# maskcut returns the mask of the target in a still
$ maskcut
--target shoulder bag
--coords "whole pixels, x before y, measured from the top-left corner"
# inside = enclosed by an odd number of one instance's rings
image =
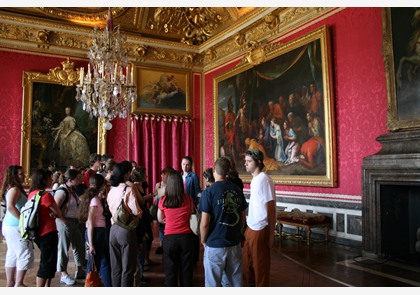
[[[200,217],[197,209],[195,208],[191,215],[190,220],[190,227],[193,232],[195,235],[199,235],[199,231]]]
[[[92,255],[90,260],[90,264],[88,268],[90,270],[89,271],[86,276],[85,283],[84,287],[103,287],[103,284],[100,277],[95,264],[94,255]]]
[[[129,230],[133,230],[136,229],[139,223],[139,218],[131,213],[131,211],[127,206],[124,201],[125,192],[127,187],[128,186],[126,186],[123,191],[123,195],[120,203],[116,210],[115,214],[113,215],[113,219],[114,223],[124,228]]]

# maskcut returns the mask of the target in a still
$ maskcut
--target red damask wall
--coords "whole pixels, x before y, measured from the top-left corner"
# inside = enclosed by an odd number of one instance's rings
[[[276,190],[349,195],[361,196],[361,166],[364,156],[375,154],[380,148],[380,144],[374,139],[381,134],[386,133],[386,113],[387,103],[384,64],[381,53],[382,39],[382,29],[381,8],[347,8],[280,41],[287,42],[323,25],[331,26],[332,52],[335,100],[337,147],[338,188],[278,186]],[[47,73],[49,69],[59,66],[65,58],[48,57],[12,52],[0,47],[0,80],[2,84],[0,88],[0,104],[2,108],[0,115],[0,178],[2,179],[4,168],[12,164],[20,163],[22,108],[22,71],[33,71]],[[211,167],[214,161],[213,138],[213,78],[231,69],[240,60],[236,60],[217,69],[209,71],[202,76],[203,83],[199,74],[193,75],[193,95],[194,149],[203,156],[194,155],[196,171],[200,167]],[[112,121],[113,129],[108,133],[107,152],[113,154],[117,161],[125,160],[128,154],[128,131],[129,125],[127,120],[116,119]],[[74,66],[79,67],[85,63],[78,61]],[[200,105],[202,93],[204,96],[204,105]],[[206,114],[200,119],[200,113]],[[200,135],[201,129],[206,134]],[[203,158],[203,165],[199,162]]]
[[[6,51],[3,47],[0,51],[0,62],[1,66],[0,77],[2,84],[0,88],[0,104],[2,108],[0,115],[0,177],[2,180],[4,170],[7,166],[15,164],[20,164],[21,142],[22,106],[23,89],[22,84],[23,72],[35,72],[48,73],[49,69],[57,67],[61,67],[61,62],[66,60],[67,56],[61,58],[41,56]],[[127,121],[122,119],[116,119],[112,121],[113,129],[107,134],[108,138],[107,143],[107,153],[114,154],[118,161],[125,160],[128,153]],[[86,65],[86,62],[69,59],[75,63],[75,68]]]
[[[1,83],[0,92],[0,103],[1,107],[0,118],[0,170],[1,180],[5,168],[10,165],[20,164],[21,135],[22,113],[22,100],[23,94],[22,79],[24,71],[30,72],[37,72],[48,73],[49,69],[59,66],[61,67],[61,63],[66,58],[54,58],[41,56],[37,56],[29,54],[21,54],[12,52],[0,51],[0,79]]]
[[[361,196],[362,192],[361,183],[361,166],[364,157],[376,153],[382,146],[375,140],[380,134],[387,133],[386,122],[387,99],[384,63],[381,53],[382,39],[382,23],[381,8],[347,8],[280,41],[283,42],[290,41],[324,25],[328,25],[331,29],[333,76],[335,99],[337,154],[338,186],[334,188],[304,187],[292,186],[276,186],[277,190],[288,191],[322,193]],[[205,88],[205,107],[207,115],[205,119],[206,140],[211,138],[213,134],[213,80],[216,76],[229,70],[239,62],[234,60],[232,63],[206,73],[204,78]],[[212,167],[214,159],[214,149],[212,139],[205,142],[207,148],[205,166]]]

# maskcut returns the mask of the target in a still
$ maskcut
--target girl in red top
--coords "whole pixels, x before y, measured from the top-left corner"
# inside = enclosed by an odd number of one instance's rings
[[[59,219],[63,222],[65,222],[61,215],[61,211],[58,207],[52,195],[46,191],[42,196],[40,200],[39,215],[38,232],[35,239],[35,242],[40,250],[40,261],[36,279],[37,287],[50,287],[52,278],[55,276],[57,264],[58,238],[55,218]],[[44,190],[52,185],[52,174],[42,169],[36,169],[32,175],[32,182],[29,195],[28,200],[32,199],[40,190]]]
[[[191,214],[194,209],[194,205],[191,197],[184,192],[184,187],[182,177],[180,173],[176,171],[171,171],[168,175],[165,195],[159,200],[158,207],[158,221],[165,224],[163,243],[164,267],[167,287],[175,287],[179,286],[186,287],[192,287],[193,283],[193,271],[194,263],[193,259],[194,247],[194,235],[189,225]]]

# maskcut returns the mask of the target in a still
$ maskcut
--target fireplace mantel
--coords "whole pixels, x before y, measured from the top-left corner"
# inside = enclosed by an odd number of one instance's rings
[[[363,255],[370,257],[378,257],[382,256],[381,233],[381,201],[380,194],[382,185],[399,185],[420,186],[420,130],[414,130],[410,131],[404,131],[380,135],[376,140],[382,144],[382,149],[376,154],[364,158],[362,166],[362,183],[363,187],[362,210],[362,233]]]

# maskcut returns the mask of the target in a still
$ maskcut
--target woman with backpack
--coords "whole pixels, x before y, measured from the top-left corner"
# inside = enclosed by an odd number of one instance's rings
[[[44,190],[52,185],[52,175],[43,169],[37,169],[31,174],[32,181],[28,198],[30,201],[39,191],[45,191],[40,199],[38,217],[38,232],[35,238],[35,242],[40,250],[40,257],[39,268],[37,273],[36,282],[37,287],[51,287],[51,281],[55,276],[57,263],[58,243],[58,237],[55,219],[59,219],[64,225],[66,223],[59,208],[50,192]]]
[[[80,229],[78,217],[79,197],[74,188],[81,183],[81,174],[79,170],[75,169],[68,169],[64,175],[64,184],[58,187],[54,194],[54,198],[61,211],[61,212],[67,223],[65,225],[59,221],[56,222],[58,233],[58,256],[57,271],[62,273],[61,274],[60,282],[69,285],[74,285],[77,279],[85,279],[85,272],[84,270],[86,254],[84,235]],[[76,267],[76,272],[74,278],[69,275],[67,271],[69,260],[69,254],[70,246],[72,247],[74,260]]]
[[[6,240],[7,248],[5,261],[6,287],[18,287],[25,286],[24,280],[27,270],[33,268],[34,262],[34,253],[32,243],[28,240],[22,239],[19,229],[20,210],[25,204],[28,198],[25,192],[22,184],[24,183],[25,177],[22,166],[12,165],[7,167],[4,173],[4,178],[0,193],[0,199],[5,200],[6,204],[6,211],[2,226],[2,233]]]

